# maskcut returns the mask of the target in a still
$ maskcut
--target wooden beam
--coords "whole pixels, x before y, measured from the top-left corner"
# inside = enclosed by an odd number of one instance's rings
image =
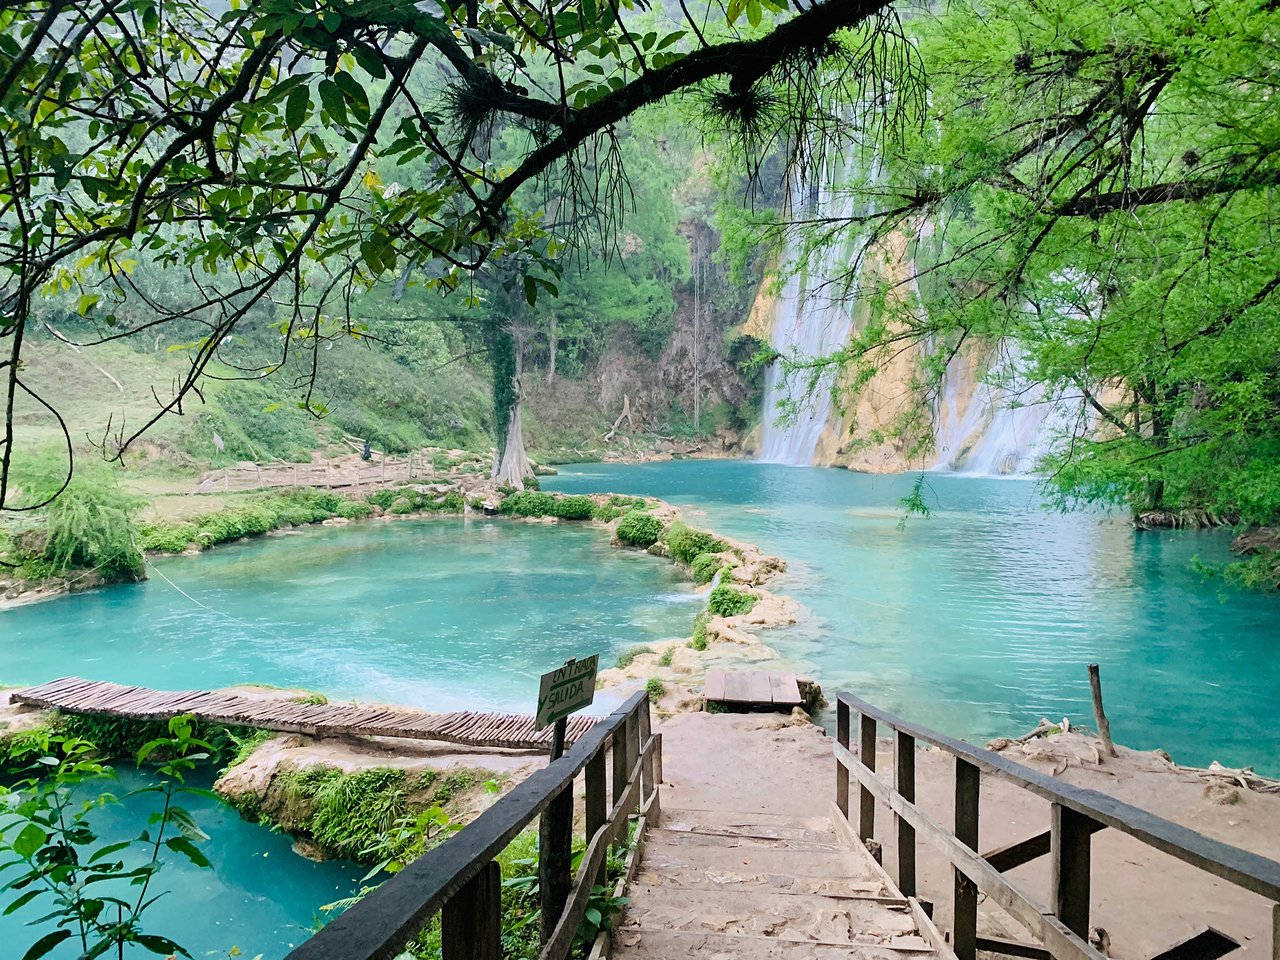
[[[911,897],[916,894],[916,836],[914,827],[900,814],[895,813],[898,876],[897,883],[904,896]],[[894,743],[895,775],[895,790],[905,801],[915,802],[915,739],[909,735],[897,730]]]
[[[859,758],[864,767],[873,773],[876,768],[876,720],[866,715],[860,715],[860,742]],[[872,839],[874,835],[875,797],[865,786],[860,789],[858,835],[864,842]]]
[[[1087,937],[1089,928],[1091,852],[1091,831],[1088,817],[1054,803],[1051,809],[1051,849],[1052,863],[1050,900],[1054,915],[1069,929],[1081,937]]]
[[[841,813],[847,820],[849,813],[849,770],[838,753],[836,759],[836,780],[835,789],[836,803]],[[837,705],[837,744],[847,751],[850,743],[850,710],[847,703],[840,701]]]
[[[957,756],[955,764],[954,826],[956,839],[976,855],[978,845],[979,823],[980,770]],[[959,960],[974,960],[976,948],[978,886],[957,866],[953,866],[953,928],[952,943]]]
[[[604,751],[600,750],[590,759],[585,769],[585,820],[586,834],[588,838],[594,837],[598,830],[607,822],[608,812],[606,764]],[[606,880],[605,867],[602,863],[594,882],[604,884]]]
[[[776,706],[794,707],[803,705],[797,680],[794,674],[777,674],[769,673],[768,677],[771,689],[772,702]]]
[[[1203,930],[1182,940],[1153,957],[1152,960],[1217,960],[1241,946],[1240,942],[1212,927],[1208,927]]]
[[[725,671],[718,669],[712,669],[707,671],[704,681],[704,698],[710,702],[719,702],[724,700],[726,689]]]
[[[573,779],[563,785],[542,814],[539,826],[539,884],[542,943],[549,940],[568,897],[572,882]],[[565,719],[556,720],[551,756],[553,762],[561,756],[564,747]]]
[[[441,920],[442,960],[501,960],[502,954],[500,941],[501,923],[501,871],[496,861],[490,861],[443,906]]]
[[[1029,960],[1051,960],[1051,956],[1048,950],[1041,946],[996,938],[978,937],[976,941],[976,947],[980,951],[1009,956],[1023,957]]]
[[[1005,872],[1047,855],[1051,852],[1051,831],[1045,831],[1032,837],[1005,845],[983,854],[984,858],[998,870]],[[1108,827],[1104,824],[1090,820],[1087,825],[1090,832],[1097,832]]]

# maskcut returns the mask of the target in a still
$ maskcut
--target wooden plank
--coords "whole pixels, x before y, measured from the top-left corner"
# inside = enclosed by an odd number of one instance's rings
[[[443,905],[441,920],[442,960],[501,960],[501,869],[495,861],[490,862]]]
[[[724,700],[726,687],[726,676],[725,671],[717,669],[707,670],[704,682],[704,696],[706,700],[713,702],[720,702]]]
[[[836,804],[842,816],[847,820],[849,813],[849,771],[837,752],[836,773]],[[837,703],[837,745],[847,750],[850,742],[850,710],[848,704],[842,700]]]
[[[876,720],[866,715],[861,715],[859,722],[859,757],[863,766],[869,771],[874,772],[876,765]],[[875,797],[864,785],[860,790],[858,835],[864,842],[871,839],[874,835]]]
[[[723,698],[724,702],[739,703],[749,703],[754,702],[752,698],[753,694],[752,685],[749,674],[741,671],[726,672],[725,681],[725,692]]]
[[[1208,927],[1203,930],[1182,940],[1155,956],[1151,960],[1217,960],[1241,946],[1240,942],[1212,927]]]
[[[1049,854],[1051,850],[1051,831],[1045,831],[1032,837],[1002,846],[983,854],[984,858],[1002,873]],[[1106,829],[1107,825],[1090,820],[1086,825],[1091,833]]]
[[[916,837],[914,828],[901,814],[894,814],[895,820],[898,871],[897,884],[904,896],[913,897],[916,892]],[[895,772],[895,788],[905,801],[915,802],[915,739],[901,732],[895,732],[894,750]]]
[[[1051,809],[1051,849],[1052,863],[1050,900],[1054,914],[1069,929],[1081,937],[1087,937],[1089,929],[1091,875],[1091,831],[1088,817],[1054,803]]]
[[[745,673],[748,686],[748,697],[750,704],[769,705],[773,704],[772,686],[768,674],[763,672],[750,671]]]
[[[793,673],[775,674],[767,674],[771,690],[772,701],[775,706],[793,707],[803,705],[803,701],[800,695],[797,679]]]
[[[976,855],[979,831],[980,770],[965,760],[957,757],[955,763],[955,789],[954,812],[955,838]],[[978,887],[958,866],[953,866],[953,928],[952,943],[959,960],[973,960],[976,951]]]

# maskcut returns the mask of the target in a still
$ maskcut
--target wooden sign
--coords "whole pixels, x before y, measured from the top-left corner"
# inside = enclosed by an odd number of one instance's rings
[[[541,730],[554,722],[565,718],[576,711],[591,704],[593,700],[599,657],[594,655],[581,660],[570,660],[556,670],[542,675],[535,720],[535,730]]]

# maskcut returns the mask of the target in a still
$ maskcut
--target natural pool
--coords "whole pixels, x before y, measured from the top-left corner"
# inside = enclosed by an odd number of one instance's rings
[[[1280,774],[1280,598],[1232,589],[1193,570],[1191,559],[1226,560],[1227,537],[1220,532],[1137,532],[1121,520],[1094,513],[1059,514],[1042,510],[1035,482],[929,473],[927,497],[934,516],[910,519],[900,532],[900,501],[914,478],[733,461],[682,461],[646,464],[567,467],[545,487],[566,492],[601,491],[659,496],[685,508],[690,520],[755,544],[788,560],[791,569],[769,589],[794,596],[813,613],[797,626],[768,632],[764,638],[801,672],[817,677],[828,691],[843,687],[911,719],[975,740],[1026,732],[1042,717],[1063,717],[1093,726],[1085,664],[1100,662],[1108,713],[1116,740],[1140,748],[1165,747],[1181,762],[1243,764]]]
[[[69,674],[161,688],[205,688],[252,682],[320,690],[334,698],[350,697],[438,709],[504,709],[530,713],[536,703],[538,675],[570,657],[599,652],[605,664],[624,646],[688,634],[700,598],[670,564],[642,554],[612,549],[604,532],[584,526],[443,518],[313,528],[214,549],[203,555],[156,560],[149,581],[0,611],[0,683],[34,683]]]
[[[609,664],[620,649],[645,641],[687,635],[701,599],[669,564],[643,554],[614,550],[601,530],[580,526],[441,518],[315,528],[214,549],[203,555],[156,560],[149,581],[0,611],[0,683],[34,683],[69,674],[163,688],[207,688],[251,681],[320,690],[335,698],[349,697],[441,709],[497,709],[533,712],[539,674],[571,657],[596,652]],[[176,863],[160,876],[167,894],[154,909],[155,932],[170,936],[197,956],[225,957],[234,945],[247,957],[280,958],[312,928],[320,905],[348,895],[364,870],[348,865],[315,865],[293,854],[286,838],[240,820],[234,811],[210,800],[196,815],[212,838],[207,845],[212,872]],[[21,926],[35,914],[27,910],[0,920],[0,933],[26,946],[46,931]],[[140,821],[119,808],[104,812],[104,831],[136,836]]]
[[[263,956],[263,960],[277,960],[309,936],[321,918],[321,906],[353,895],[366,869],[347,863],[314,863],[293,854],[289,837],[242,820],[233,809],[211,798],[183,794],[179,801],[209,838],[199,845],[213,867],[199,869],[179,854],[167,854],[150,893],[167,890],[143,915],[143,932],[166,936],[185,946],[193,957]],[[158,794],[125,797],[128,792],[149,784],[149,776],[125,762],[117,764],[118,780],[81,787],[84,797],[96,796],[105,791],[123,799],[119,805],[109,805],[90,815],[101,845],[136,838],[160,803]],[[2,952],[3,957],[21,957],[28,946],[52,928],[27,924],[52,910],[52,901],[47,895],[0,919],[0,942],[10,945]],[[72,938],[47,955],[55,960],[66,960],[79,955],[78,941]],[[111,891],[97,890],[131,900],[138,892],[126,886]],[[155,956],[138,947],[126,953],[130,957]],[[0,886],[18,874],[0,870]],[[189,780],[195,786],[209,786],[208,777]],[[142,859],[128,860],[131,866]]]

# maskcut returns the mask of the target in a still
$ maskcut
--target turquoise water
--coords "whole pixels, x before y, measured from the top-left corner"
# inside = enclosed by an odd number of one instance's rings
[[[251,682],[321,690],[333,698],[355,698],[439,709],[508,709],[531,713],[536,701],[538,676],[570,657],[600,652],[604,663],[626,645],[687,634],[700,600],[670,565],[643,554],[614,550],[600,530],[584,527],[454,518],[318,527],[215,549],[203,555],[156,560],[150,580],[0,612],[0,682],[34,683],[69,674],[161,688],[205,688]]]
[[[973,740],[1025,732],[1042,717],[1092,724],[1086,663],[1100,662],[1108,714],[1116,740],[1140,748],[1165,747],[1181,762],[1245,764],[1280,773],[1280,599],[1235,591],[1194,571],[1191,559],[1225,560],[1227,538],[1220,532],[1140,532],[1104,514],[1044,512],[1033,481],[929,474],[927,494],[934,515],[896,528],[913,478],[733,461],[682,461],[650,464],[566,467],[545,486],[566,492],[601,491],[659,496],[685,508],[690,520],[756,544],[788,560],[791,569],[769,588],[795,597],[811,611],[802,624],[769,632],[765,638],[786,660],[831,691],[841,687],[912,719]]]
[[[212,798],[185,795],[178,801],[210,838],[199,845],[213,866],[202,870],[178,854],[167,854],[149,894],[168,889],[144,914],[142,929],[146,933],[166,936],[185,946],[193,957],[227,957],[234,947],[247,959],[261,953],[264,960],[277,960],[311,934],[323,905],[352,895],[365,869],[345,862],[315,863],[294,855],[288,837],[243,821],[235,811]],[[118,767],[119,779],[103,788],[123,800],[119,805],[108,805],[90,817],[102,844],[136,838],[160,803],[158,794],[124,797],[130,791],[149,784],[148,776],[124,763]],[[27,924],[52,910],[52,900],[42,897],[0,920],[0,942],[9,944],[0,954],[16,958],[52,927]],[[78,947],[67,941],[48,955],[56,960],[67,960],[79,954]],[[130,901],[137,897],[137,889],[124,886],[108,892]],[[16,871],[0,871],[0,886],[17,876]],[[137,947],[125,956],[136,958],[153,955]],[[100,791],[85,784],[85,797],[97,796]],[[192,785],[209,786],[208,780],[194,779]],[[126,863],[141,863],[140,856]],[[106,884],[97,895],[107,894]]]

